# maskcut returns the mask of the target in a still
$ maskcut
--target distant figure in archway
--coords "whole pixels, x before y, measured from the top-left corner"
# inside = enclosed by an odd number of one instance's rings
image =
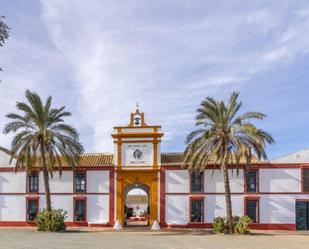
[[[149,189],[147,186],[134,184],[136,185],[128,186],[125,192],[125,199],[124,216],[125,220],[124,224],[127,226],[148,226],[149,224],[149,217],[150,213],[149,202]]]

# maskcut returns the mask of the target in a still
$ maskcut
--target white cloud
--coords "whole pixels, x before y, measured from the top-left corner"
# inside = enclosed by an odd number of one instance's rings
[[[166,131],[168,140],[183,136],[183,130],[192,125],[193,112],[202,98],[210,94],[218,94],[219,89],[246,83],[251,78],[272,68],[286,61],[290,61],[300,54],[308,52],[308,18],[303,15],[295,17],[283,8],[259,7],[252,11],[244,12],[240,9],[234,12],[224,11],[216,11],[212,14],[195,16],[195,11],[198,6],[190,5],[186,8],[174,2],[175,11],[183,11],[184,15],[168,11],[164,3],[152,4],[133,2],[122,4],[110,2],[93,1],[82,4],[66,1],[43,1],[43,17],[54,43],[69,59],[74,69],[73,76],[80,99],[77,104],[84,120],[93,128],[95,140],[94,150],[110,150],[112,146],[109,136],[112,126],[118,124],[126,124],[129,112],[133,110],[135,101],[139,100],[143,110],[155,120],[163,125]],[[289,26],[285,21],[289,16]],[[159,12],[167,11],[166,15]]]
[[[51,60],[50,66],[57,62],[66,66],[67,79],[69,82],[77,111],[75,120],[78,127],[82,127],[82,138],[92,137],[87,149],[97,151],[111,151],[113,145],[110,136],[114,125],[128,124],[129,113],[134,110],[136,101],[140,102],[141,109],[145,112],[148,123],[162,124],[166,137],[165,147],[174,140],[182,145],[186,133],[193,127],[196,108],[202,99],[208,95],[221,96],[234,89],[239,89],[250,83],[254,78],[285,63],[290,63],[300,56],[307,55],[309,46],[309,18],[302,4],[287,3],[283,6],[275,2],[267,6],[258,2],[249,4],[220,4],[216,6],[199,1],[180,3],[176,1],[149,2],[137,1],[120,2],[108,1],[53,1],[41,1],[42,7],[41,19],[45,26],[57,56],[47,55]],[[41,68],[33,71],[32,78],[39,77]],[[52,88],[52,92],[59,92],[62,90]]]

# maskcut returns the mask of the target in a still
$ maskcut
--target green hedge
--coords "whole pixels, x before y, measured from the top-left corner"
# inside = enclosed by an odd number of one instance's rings
[[[66,229],[65,220],[67,217],[67,212],[61,209],[55,210],[53,210],[49,212],[45,209],[44,209],[38,213],[36,218],[37,230],[40,231],[62,231]]]
[[[224,233],[225,229],[225,218],[221,217],[216,217],[215,219],[214,217],[213,224],[213,228],[215,233]]]
[[[250,232],[249,227],[251,220],[248,216],[240,216],[242,217],[237,216],[233,216],[233,221],[234,233],[241,234],[246,234]],[[225,233],[226,229],[226,219],[223,217],[215,217],[213,221],[213,228],[215,233]]]

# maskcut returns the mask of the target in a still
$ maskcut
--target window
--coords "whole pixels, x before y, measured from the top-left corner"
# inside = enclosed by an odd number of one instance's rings
[[[246,211],[246,215],[249,216],[252,221],[252,223],[258,223],[259,221],[259,201],[257,200],[246,200],[246,208],[245,206]]]
[[[305,192],[309,192],[309,169],[303,169],[303,191]]]
[[[198,223],[203,222],[203,204],[204,200],[203,199],[197,200],[193,199],[192,201],[191,199],[191,217],[190,222]]]
[[[78,193],[82,193],[86,192],[86,176],[85,172],[77,172],[75,175],[75,192]]]
[[[86,221],[86,200],[82,199],[77,199],[76,201],[75,199],[74,216],[74,221]]]
[[[258,192],[258,188],[257,173],[259,173],[255,170],[251,170],[247,172],[246,177],[246,192],[250,193],[254,193]]]
[[[296,216],[296,230],[309,230],[309,200],[296,200],[296,208],[295,212]]]
[[[191,176],[191,192],[195,193],[199,193],[203,192],[203,173],[192,173]]]
[[[29,173],[28,176],[27,192],[30,193],[37,193],[38,191],[38,173],[36,172],[31,172],[33,173]]]
[[[36,217],[38,210],[38,200],[36,199],[28,199],[27,202],[27,215],[26,219],[29,221],[34,221]]]

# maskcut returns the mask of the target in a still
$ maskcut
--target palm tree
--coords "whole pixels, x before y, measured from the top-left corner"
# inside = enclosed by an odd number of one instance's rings
[[[84,150],[82,145],[79,141],[79,134],[74,128],[69,125],[65,124],[63,118],[71,115],[71,113],[64,111],[64,106],[58,109],[51,107],[52,99],[50,95],[44,104],[37,93],[26,90],[25,95],[28,103],[22,102],[17,102],[16,107],[22,114],[10,113],[5,116],[12,120],[4,127],[4,134],[12,133],[16,133],[11,144],[11,162],[14,157],[16,161],[15,167],[26,167],[27,171],[31,171],[35,167],[42,167],[44,180],[46,200],[46,208],[48,212],[52,211],[49,184],[49,177],[53,177],[53,171],[59,170],[60,177],[62,172],[62,165],[64,162],[68,165],[74,168],[79,165],[80,157]]]
[[[242,104],[238,99],[239,93],[234,92],[230,97],[228,103],[208,97],[203,101],[197,111],[196,122],[197,129],[188,135],[186,140],[187,146],[184,155],[184,167],[188,168],[190,172],[200,172],[212,165],[219,165],[221,170],[223,170],[225,192],[227,233],[233,233],[232,207],[229,180],[228,165],[236,164],[238,173],[238,167],[240,163],[244,163],[249,166],[254,156],[259,159],[268,159],[265,150],[266,144],[271,144],[275,142],[270,134],[258,128],[250,121],[254,119],[262,120],[266,115],[259,112],[247,112],[241,115],[238,114]]]

